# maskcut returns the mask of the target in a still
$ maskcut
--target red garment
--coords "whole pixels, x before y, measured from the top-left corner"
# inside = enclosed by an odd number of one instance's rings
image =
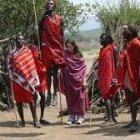
[[[99,83],[98,85],[101,92],[101,94],[104,99],[108,99],[112,97],[115,93],[117,89],[117,87],[111,87],[111,83],[115,73],[114,57],[113,53],[114,47],[115,47],[113,43],[107,46],[100,49],[99,58],[98,63],[99,61],[98,74],[98,79]]]
[[[39,78],[40,84],[36,89],[41,92],[42,91],[46,90],[47,89],[46,80],[46,68],[43,64],[39,59],[38,50],[37,51],[37,46],[33,44],[31,44],[30,43],[29,48],[31,51],[33,55],[35,64],[37,69],[37,71]]]
[[[19,103],[25,102],[28,103],[33,102],[33,97],[35,91],[36,91],[35,87],[39,85],[39,79],[37,73],[36,67],[34,61],[34,59],[32,53],[28,47],[24,46],[20,49],[14,50],[14,51],[12,50],[9,57],[9,70],[11,81],[12,91],[14,95],[16,102]]]
[[[135,38],[131,40],[130,41],[127,46],[126,51],[125,49],[121,55],[123,59],[123,66],[122,64],[123,72],[123,79],[124,81],[125,74],[127,70],[128,74],[128,75],[131,85],[132,88],[136,97],[139,98],[140,96],[140,41],[136,38]]]
[[[123,51],[119,54],[118,61],[118,65],[117,74],[118,82],[120,85],[120,86],[124,87],[124,62],[125,52],[126,54],[125,50]]]
[[[22,102],[26,103],[30,103],[34,102],[34,95],[29,92],[23,88],[23,87],[16,83],[17,82],[12,81],[11,85],[12,83],[12,90],[14,91],[12,91],[14,95],[15,100],[17,104],[20,103],[24,103]]]
[[[48,67],[53,63],[55,63],[59,65],[63,65],[64,64],[63,55],[63,48],[62,44],[63,44],[62,34],[60,29],[61,23],[61,17],[57,15],[53,15],[55,16],[51,18],[48,16],[46,16],[43,23],[42,40],[42,46],[41,51],[42,49],[42,55],[43,63],[44,63],[46,67]]]
[[[35,85],[39,84],[38,81],[38,77],[35,64],[34,61],[32,53],[29,49],[28,47],[24,46],[19,50],[16,50],[12,52],[9,60],[10,70],[11,68],[12,73],[19,75],[20,75],[25,79],[30,82],[31,85]],[[13,75],[15,76],[17,75]],[[14,78],[16,77],[12,77]]]

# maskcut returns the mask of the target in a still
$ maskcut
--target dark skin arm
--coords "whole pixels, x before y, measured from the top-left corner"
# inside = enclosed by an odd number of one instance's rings
[[[117,67],[118,56],[118,52],[117,47],[114,47],[113,53],[114,57],[115,71]]]

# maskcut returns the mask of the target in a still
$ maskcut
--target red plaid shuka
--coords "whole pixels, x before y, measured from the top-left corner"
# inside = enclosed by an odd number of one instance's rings
[[[39,80],[36,68],[34,61],[34,59],[32,53],[30,49],[24,46],[25,47],[23,47],[19,50],[12,51],[10,54],[9,60],[9,64],[10,76],[11,80],[15,82],[29,92],[33,94],[36,90],[35,87],[39,85]]]

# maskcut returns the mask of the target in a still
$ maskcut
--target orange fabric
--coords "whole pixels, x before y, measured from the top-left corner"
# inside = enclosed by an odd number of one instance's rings
[[[123,59],[123,69],[124,75],[123,73],[123,78],[124,80],[125,73],[127,69],[128,75],[128,76],[130,80],[131,85],[134,91],[134,93],[136,97],[140,97],[140,41],[136,38],[135,38],[131,40],[130,41],[127,46],[127,49],[123,51],[123,55],[122,53]]]
[[[44,63],[46,67],[48,67],[53,63],[55,63],[59,65],[63,65],[64,64],[63,55],[63,45],[62,47],[63,42],[60,28],[61,24],[60,16],[56,15],[53,18],[53,19],[48,16],[45,17],[43,25],[42,38],[42,46],[41,51],[42,49],[42,55],[43,63]]]
[[[114,75],[115,73],[114,58],[113,52],[114,46],[114,44],[109,44],[109,45],[100,49],[99,58],[98,62],[99,60],[98,76],[99,84],[99,88],[101,92],[101,94],[104,99],[108,99],[112,97],[115,93],[117,89],[117,87],[111,87],[111,83]]]
[[[38,50],[37,51],[37,46],[33,44],[31,44],[30,43],[29,48],[31,51],[33,55],[35,64],[36,66],[37,71],[39,78],[40,84],[37,88],[37,90],[41,92],[42,91],[46,90],[47,89],[46,80],[46,68],[43,64],[39,59]]]

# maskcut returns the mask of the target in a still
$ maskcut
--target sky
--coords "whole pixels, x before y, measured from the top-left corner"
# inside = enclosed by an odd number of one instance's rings
[[[99,22],[96,21],[93,14],[92,16],[91,14],[91,18],[90,19],[86,21],[87,22],[83,24],[79,29],[80,30],[90,30],[100,28],[100,26]],[[70,0],[68,1],[75,3],[73,4],[77,4],[82,3],[83,4],[87,2],[88,3],[92,3],[93,0]]]
[[[93,18],[90,18],[90,19],[86,21],[86,23],[81,26],[80,29],[81,30],[88,30],[100,28],[100,26],[99,22],[96,21],[95,18],[91,17]],[[95,0],[70,0],[68,1],[75,3],[73,4],[77,4],[82,3],[82,4],[87,3],[93,3]],[[119,0],[96,0],[97,1],[100,3],[101,2],[105,4],[105,5],[109,4],[107,3],[110,2],[116,5],[118,4]],[[136,0],[136,2],[140,3],[140,0]]]
[[[95,18],[91,17],[93,18],[90,18],[90,19],[86,21],[86,23],[81,26],[80,29],[81,30],[88,30],[100,28],[100,26],[99,22],[96,21]],[[95,0],[70,0],[68,1],[75,3],[73,4],[78,4],[83,3],[81,4],[87,3],[91,3],[92,4]],[[100,2],[105,4],[106,5],[109,3],[107,2],[111,3],[116,4],[114,5],[118,4],[118,1],[120,0],[96,0],[96,1],[100,3]],[[140,2],[140,0],[135,0],[138,2]]]

